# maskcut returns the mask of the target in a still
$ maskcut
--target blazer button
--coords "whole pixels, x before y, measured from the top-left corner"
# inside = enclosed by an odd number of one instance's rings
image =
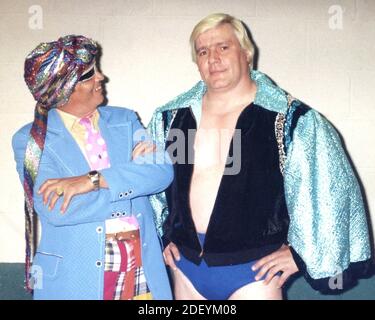
[[[99,260],[96,261],[96,265],[99,269],[102,265],[102,262]]]
[[[96,231],[99,235],[100,234],[103,232],[103,228],[100,226],[99,225],[96,229]]]
[[[116,213],[117,212],[112,212],[111,215],[113,217],[115,217]]]
[[[129,189],[131,190],[128,190],[128,193],[131,194],[133,193],[133,190]]]
[[[116,217],[120,217],[121,216],[121,212],[117,211],[119,212],[116,212]]]
[[[119,193],[119,196],[118,196],[120,199],[124,197],[124,193],[120,192],[122,193]]]
[[[128,196],[128,192],[125,192],[124,195],[126,198]]]

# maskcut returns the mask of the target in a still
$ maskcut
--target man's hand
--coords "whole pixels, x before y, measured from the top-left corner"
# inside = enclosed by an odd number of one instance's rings
[[[146,154],[149,153],[155,152],[156,148],[155,144],[152,143],[147,141],[142,141],[144,142],[139,142],[134,148],[132,154],[132,160],[136,159],[138,157]]]
[[[179,251],[176,245],[172,242],[171,241],[165,249],[164,248],[163,254],[165,262],[165,264],[169,266],[170,266],[175,272],[177,268],[175,264],[175,260],[180,260],[180,256]]]
[[[59,197],[63,197],[63,203],[60,210],[62,214],[65,212],[70,202],[72,197],[76,195],[86,193],[94,190],[94,185],[86,175],[82,175],[84,176],[79,176],[66,178],[56,179],[49,179],[45,181],[39,189],[38,194],[42,194],[43,198],[43,203],[48,206],[49,211],[53,209]],[[103,178],[101,175],[101,179]],[[61,193],[61,195],[58,194]]]
[[[283,244],[281,248],[271,254],[266,256],[261,259],[252,267],[253,271],[256,271],[260,269],[255,278],[257,280],[261,279],[267,272],[267,275],[264,281],[264,284],[267,285],[277,273],[281,271],[282,273],[278,282],[278,287],[281,288],[289,277],[290,276],[298,271],[298,268],[293,259],[290,249],[287,245]]]

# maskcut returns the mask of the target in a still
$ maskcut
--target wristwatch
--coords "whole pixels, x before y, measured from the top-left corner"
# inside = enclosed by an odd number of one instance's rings
[[[94,186],[94,190],[97,191],[99,189],[100,177],[100,173],[98,171],[94,170],[92,171],[90,171],[87,175],[89,179],[90,179]]]

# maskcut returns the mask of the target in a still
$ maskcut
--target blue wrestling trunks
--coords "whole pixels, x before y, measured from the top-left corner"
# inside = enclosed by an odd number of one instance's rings
[[[223,266],[208,266],[203,259],[199,265],[197,265],[187,259],[180,253],[180,260],[175,262],[177,267],[180,269],[191,282],[197,291],[204,297],[209,300],[226,300],[236,291],[240,288],[255,281],[255,277],[258,271],[254,272],[251,268],[255,263],[257,261],[252,261],[242,264]],[[204,242],[205,234],[197,234],[202,246]]]

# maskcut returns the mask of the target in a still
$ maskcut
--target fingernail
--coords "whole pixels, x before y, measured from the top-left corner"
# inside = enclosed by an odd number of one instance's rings
[[[258,281],[259,279],[258,275],[257,277],[256,275],[255,280]]]
[[[251,267],[254,272],[256,269],[256,268],[257,267],[253,266]]]
[[[176,257],[177,261],[181,260],[180,259],[180,256]]]
[[[175,267],[174,266],[173,271],[177,271],[177,268]]]

